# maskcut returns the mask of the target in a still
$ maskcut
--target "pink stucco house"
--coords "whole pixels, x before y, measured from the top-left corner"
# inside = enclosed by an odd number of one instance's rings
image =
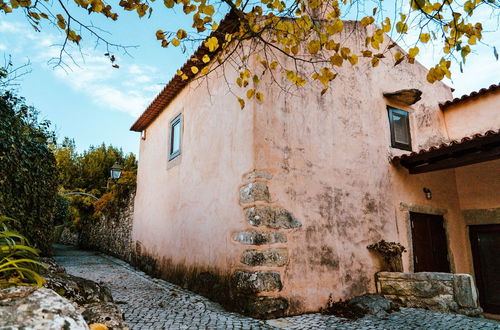
[[[141,133],[138,178],[133,229],[133,238],[137,264],[156,275],[211,297],[236,310],[260,317],[295,314],[320,310],[330,299],[346,299],[377,290],[375,276],[381,269],[381,260],[366,247],[381,240],[399,242],[409,250],[403,256],[403,270],[407,273],[424,271],[474,274],[478,286],[482,305],[490,313],[498,313],[500,289],[493,275],[500,275],[498,260],[489,251],[499,251],[500,231],[500,89],[499,85],[453,100],[451,88],[442,83],[429,84],[426,80],[427,69],[418,63],[395,65],[388,57],[376,69],[362,59],[357,67],[344,65],[331,89],[322,96],[313,84],[287,93],[276,87],[268,76],[263,82],[265,98],[263,102],[248,101],[244,110],[228,89],[239,90],[234,82],[239,72],[228,67],[211,72],[208,84],[201,80],[173,78],[130,129]],[[345,33],[351,36],[353,50],[359,50],[367,32],[357,22],[345,22]],[[207,51],[202,45],[193,56],[200,57]],[[406,91],[415,97],[411,102],[401,97]],[[193,62],[188,61],[184,67],[186,73]]]

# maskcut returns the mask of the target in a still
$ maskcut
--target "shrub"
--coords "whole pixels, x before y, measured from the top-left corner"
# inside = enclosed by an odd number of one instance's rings
[[[0,288],[22,285],[35,285],[42,286],[43,280],[39,273],[39,267],[43,265],[38,261],[38,251],[30,246],[28,240],[22,235],[10,229],[7,225],[8,222],[15,223],[15,220],[4,216],[0,216]]]
[[[53,219],[57,190],[57,173],[54,156],[49,146],[54,143],[54,135],[49,129],[49,123],[45,121],[38,121],[37,112],[31,107],[26,106],[23,99],[18,98],[6,91],[0,98],[0,214],[8,214],[15,218],[21,220],[13,226],[45,254],[51,254],[53,231]]]
[[[62,225],[67,223],[71,220],[70,217],[70,200],[68,199],[64,196],[60,194],[57,196],[55,208],[54,221],[54,225]]]

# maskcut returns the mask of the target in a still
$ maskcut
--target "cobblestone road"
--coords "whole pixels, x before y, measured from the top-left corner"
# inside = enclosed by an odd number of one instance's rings
[[[354,321],[318,314],[309,314],[273,320],[263,321],[224,311],[220,306],[203,297],[161,280],[153,279],[118,259],[94,252],[77,250],[64,246],[56,246],[56,260],[71,274],[93,280],[109,286],[112,291],[114,299],[124,311],[126,322],[134,329],[299,329],[434,329],[500,329],[500,322],[483,319],[465,317],[461,315],[437,313],[418,309],[403,309],[399,312],[390,314],[385,317],[367,317]]]

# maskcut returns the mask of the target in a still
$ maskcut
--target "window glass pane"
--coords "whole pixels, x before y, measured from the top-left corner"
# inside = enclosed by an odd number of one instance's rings
[[[174,154],[180,151],[180,133],[181,123],[182,122],[178,121],[172,125],[171,142],[171,150],[170,154]]]
[[[393,113],[393,120],[394,134],[395,142],[405,144],[409,145],[408,144],[410,143],[409,136],[409,130],[405,116],[402,116],[396,113]]]

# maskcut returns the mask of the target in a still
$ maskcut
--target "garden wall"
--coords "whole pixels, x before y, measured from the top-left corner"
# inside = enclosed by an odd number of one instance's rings
[[[134,194],[132,194],[127,202],[127,206],[119,211],[116,216],[101,216],[93,221],[92,225],[85,225],[80,233],[78,241],[78,246],[86,249],[90,249],[102,252],[116,257],[128,262],[130,262],[132,257],[131,241],[131,237],[134,208]]]

